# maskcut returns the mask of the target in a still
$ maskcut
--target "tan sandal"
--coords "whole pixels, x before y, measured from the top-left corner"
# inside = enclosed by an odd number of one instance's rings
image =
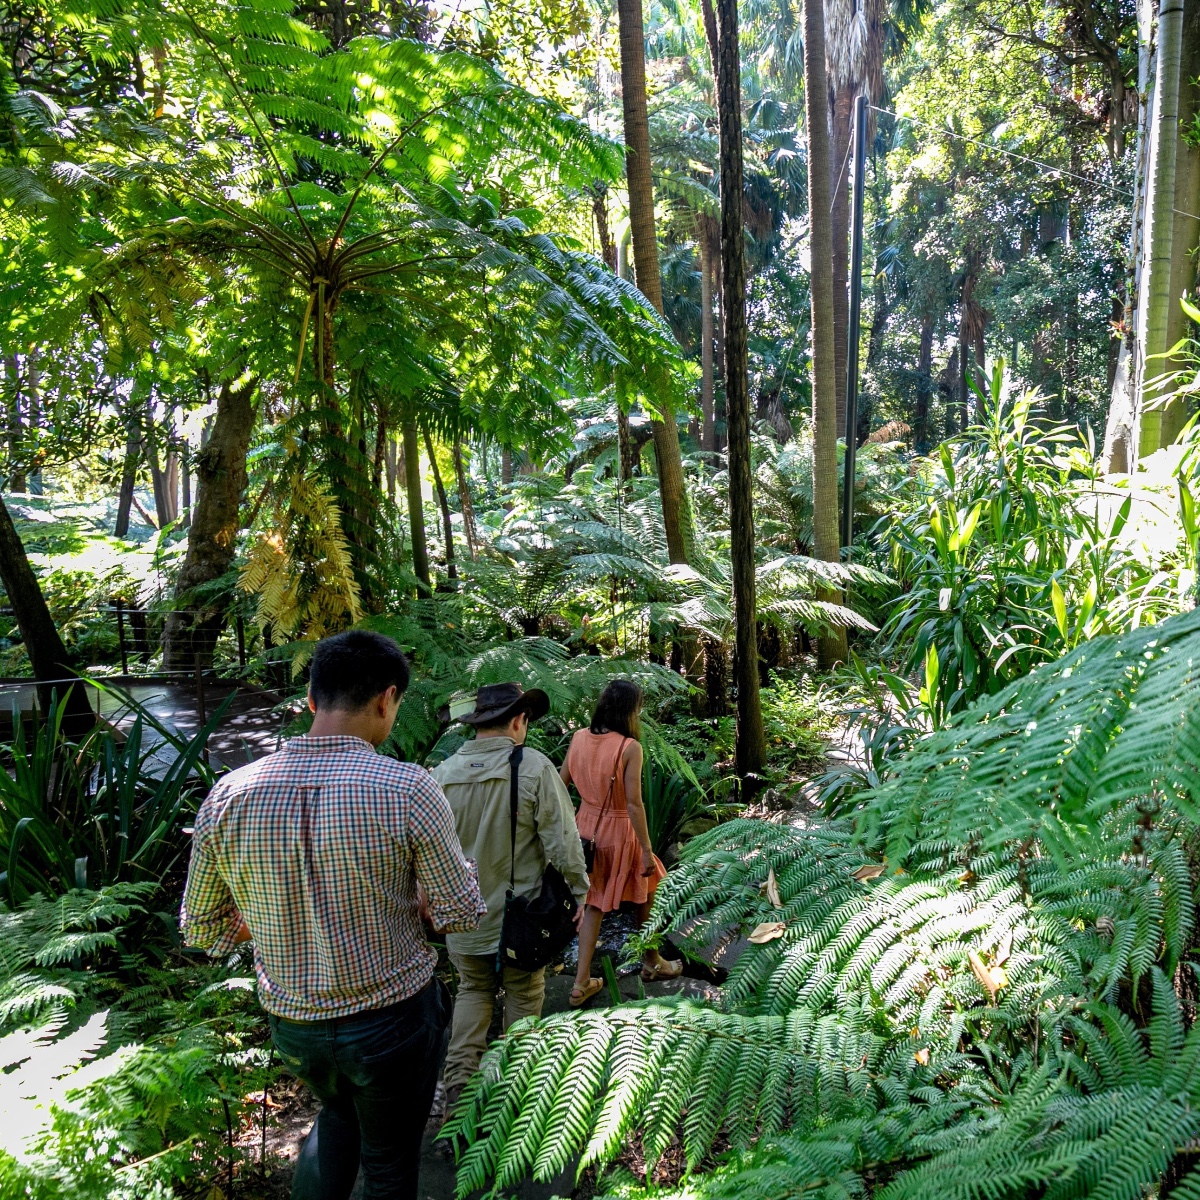
[[[604,988],[604,981],[591,976],[585,985],[573,987],[569,999],[569,1005],[574,1008],[581,1007]]]
[[[641,978],[643,982],[654,982],[679,978],[682,974],[684,963],[680,960],[670,960],[660,959],[657,965],[653,967],[643,967],[641,971]]]

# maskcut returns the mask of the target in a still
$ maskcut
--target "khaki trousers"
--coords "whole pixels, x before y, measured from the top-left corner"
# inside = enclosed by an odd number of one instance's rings
[[[545,969],[525,973],[505,966],[501,981],[497,976],[495,956],[458,955],[453,953],[449,956],[458,976],[458,988],[454,1006],[449,1044],[442,1079],[447,1090],[465,1085],[477,1069],[487,1046],[487,1034],[492,1019],[495,994],[502,983],[505,995],[504,1030],[523,1017],[541,1015],[545,990]]]

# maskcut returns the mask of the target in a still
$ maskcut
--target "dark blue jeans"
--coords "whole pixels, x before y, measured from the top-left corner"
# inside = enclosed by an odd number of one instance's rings
[[[444,1031],[449,1020],[450,1002],[444,985],[436,978],[417,995],[386,1008],[367,1011],[346,1018],[300,1022],[270,1016],[272,1038],[282,1062],[313,1091],[323,1106],[298,1158],[291,1195],[293,1200],[345,1200],[351,1193],[361,1164],[364,1180],[363,1200],[415,1200],[421,1142],[432,1104]]]

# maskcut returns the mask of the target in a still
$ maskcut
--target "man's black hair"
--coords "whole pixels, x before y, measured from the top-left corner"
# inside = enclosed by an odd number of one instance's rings
[[[385,635],[365,630],[350,630],[318,641],[311,660],[309,678],[310,689],[316,709],[358,710],[394,684],[398,694],[406,691],[410,676],[409,664],[395,641]]]

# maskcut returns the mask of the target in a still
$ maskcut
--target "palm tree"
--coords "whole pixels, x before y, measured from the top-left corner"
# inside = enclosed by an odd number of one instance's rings
[[[729,475],[731,563],[735,616],[735,681],[737,692],[736,768],[743,781],[762,772],[766,754],[758,672],[755,553],[745,283],[741,93],[737,0],[717,0],[717,98],[720,138],[721,245],[725,307],[725,378]]]
[[[645,48],[641,0],[617,0],[621,57],[622,100],[626,149],[626,175],[636,283],[641,292],[660,314],[664,311],[654,211],[654,198],[645,76]],[[670,562],[687,564],[693,553],[694,534],[687,496],[685,491],[678,434],[673,407],[665,393],[653,398],[661,418],[652,423],[665,531]]]
[[[811,294],[813,355],[812,370],[814,529],[814,556],[831,562],[839,559],[837,460],[837,410],[834,327],[835,317],[831,218],[829,212],[830,180],[830,147],[825,50],[824,0],[804,0],[804,63],[809,179]],[[845,630],[836,630],[818,639],[818,659],[825,669],[846,658]],[[825,599],[836,599],[836,593],[829,593]]]

